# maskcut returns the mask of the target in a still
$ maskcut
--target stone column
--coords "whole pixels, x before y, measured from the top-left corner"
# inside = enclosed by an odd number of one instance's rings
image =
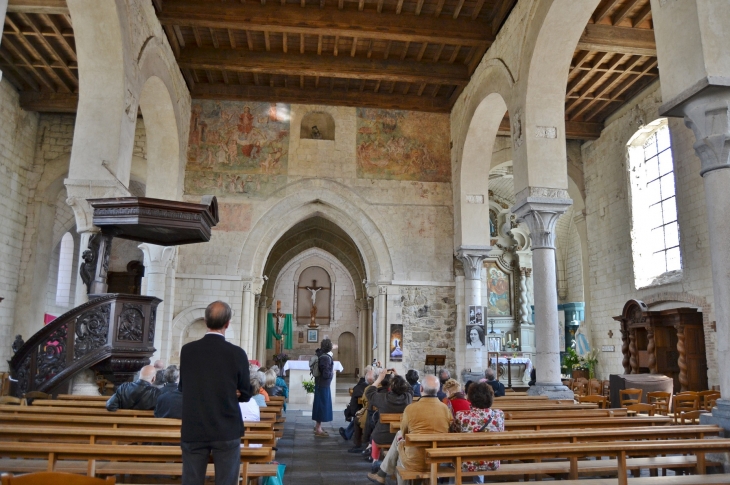
[[[365,336],[366,326],[366,304],[365,299],[355,299],[355,303],[358,321],[358,330],[357,343],[356,347],[358,348],[358,365],[360,370],[360,374],[363,375],[363,368],[368,365],[366,362],[366,340]]]
[[[138,246],[143,252],[145,270],[146,290],[145,295],[150,296],[154,296],[163,300],[166,298],[167,274],[171,263],[176,253],[176,247],[172,246],[166,247],[153,244],[143,243]],[[151,361],[159,359],[161,354],[162,340],[163,335],[167,335],[171,330],[165,326],[167,319],[164,302],[157,306],[155,335],[154,340],[155,354],[152,356]]]
[[[529,226],[533,252],[532,263],[534,281],[535,329],[536,352],[535,363],[537,374],[537,382],[528,392],[533,395],[546,395],[556,399],[573,399],[573,393],[561,383],[559,343],[559,332],[555,253],[555,226],[558,219],[572,203],[566,191],[547,189],[549,190],[531,188],[534,191],[557,192],[558,197],[542,196],[528,196],[517,202],[512,211]]]
[[[252,347],[250,337],[250,331],[253,324],[250,319],[250,310],[254,303],[252,292],[252,281],[243,281],[243,288],[241,318],[240,341],[240,346],[246,351],[247,355],[252,355]]]
[[[483,262],[491,248],[488,246],[462,246],[456,251],[455,256],[462,262],[464,270],[464,306],[461,312],[465,318],[464,321],[468,323],[469,306],[472,305],[482,306],[482,295],[481,274],[483,266]],[[483,371],[483,355],[487,350],[473,349],[465,349],[465,354],[464,367],[469,369],[473,372],[479,372]],[[464,334],[457,333],[456,338],[465,341],[467,329],[465,325],[465,330]],[[483,315],[482,319],[484,328],[486,330],[487,315]]]
[[[701,162],[700,174],[703,178],[707,211],[714,299],[714,311],[716,322],[716,354],[722,398],[717,401],[717,407],[713,409],[713,418],[726,429],[730,429],[730,371],[730,322],[730,254],[727,250],[727,243],[730,238],[730,221],[727,217],[727,211],[730,206],[730,150],[730,88],[716,88],[715,90],[699,94],[684,105],[685,124],[693,130],[697,141],[694,145],[695,151]]]
[[[266,344],[267,323],[268,313],[267,309],[268,307],[267,303],[268,299],[264,294],[259,295],[258,308],[258,344],[258,360],[263,363],[265,362],[267,353]]]
[[[0,18],[5,19],[6,14],[8,5],[8,0],[0,0]],[[3,30],[4,26],[4,22],[0,24],[0,43],[2,39]],[[2,72],[0,69],[0,80],[2,80]]]
[[[366,324],[365,333],[366,338],[365,341],[365,353],[367,364],[371,365],[374,357],[373,354],[373,346],[374,342],[373,335],[373,322],[374,300],[373,298],[366,296],[365,299],[366,304],[365,315]]]
[[[387,286],[381,285],[383,286],[378,286],[378,311],[377,315],[378,325],[378,336],[377,341],[378,345],[377,354],[377,358],[386,369],[388,365],[389,350],[388,339],[387,319],[386,315],[387,309]]]

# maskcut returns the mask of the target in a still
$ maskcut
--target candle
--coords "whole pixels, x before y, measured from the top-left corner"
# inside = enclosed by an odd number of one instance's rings
[[[519,338],[516,338],[515,343],[516,346],[519,346]]]

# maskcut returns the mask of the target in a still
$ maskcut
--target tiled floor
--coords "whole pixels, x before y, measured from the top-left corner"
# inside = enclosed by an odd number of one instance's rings
[[[277,461],[286,465],[284,485],[316,485],[325,484],[330,485],[361,484],[370,483],[366,476],[370,469],[370,464],[359,454],[348,453],[347,449],[351,447],[351,441],[345,442],[338,433],[338,428],[346,425],[342,411],[334,411],[334,421],[322,426],[331,435],[325,438],[315,437],[313,433],[314,422],[311,418],[311,411],[287,411],[284,435],[278,442]]]

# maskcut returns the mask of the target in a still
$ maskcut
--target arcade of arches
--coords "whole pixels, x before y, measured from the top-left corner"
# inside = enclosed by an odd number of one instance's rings
[[[708,386],[720,386],[724,400],[730,398],[730,256],[727,252],[730,163],[730,53],[730,12],[712,0],[553,0],[421,1],[389,2],[310,2],[336,16],[349,12],[356,26],[322,26],[312,17],[300,33],[282,18],[242,30],[221,18],[244,14],[249,4],[131,0],[0,1],[6,20],[0,46],[0,298],[0,367],[7,366],[13,335],[30,336],[50,319],[85,301],[86,291],[78,277],[78,260],[94,231],[88,198],[132,195],[197,202],[206,193],[218,196],[220,220],[209,243],[169,248],[126,242],[114,245],[109,268],[112,288],[161,297],[157,318],[156,357],[176,364],[181,345],[201,335],[203,308],[216,298],[229,302],[235,311],[227,337],[261,362],[271,363],[275,348],[267,347],[268,316],[280,301],[282,313],[293,315],[291,337],[284,350],[292,356],[309,355],[325,334],[340,344],[338,358],[351,376],[376,359],[389,367],[426,371],[425,355],[442,354],[455,375],[481,371],[488,366],[487,339],[493,329],[537,368],[537,392],[562,397],[560,354],[571,342],[570,325],[578,323],[582,348],[599,349],[597,377],[625,373],[621,322],[614,319],[629,299],[640,299],[653,311],[689,306],[702,312]],[[299,7],[300,3],[262,4],[256,16]],[[230,49],[255,54],[261,68],[225,55]],[[297,55],[307,56],[309,66],[288,65]],[[476,323],[481,343],[467,337]],[[378,14],[382,29],[368,27]],[[630,161],[629,150],[644,150]],[[443,30],[427,27],[438,20]]]

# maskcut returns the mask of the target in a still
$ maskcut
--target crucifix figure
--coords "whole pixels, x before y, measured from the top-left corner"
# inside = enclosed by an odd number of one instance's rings
[[[283,324],[283,320],[285,316],[281,311],[281,301],[277,299],[276,306],[276,313],[274,313],[275,325],[275,332],[279,339],[276,339],[275,346],[275,353],[278,354],[282,353],[284,346]]]
[[[315,280],[313,280],[312,285],[305,287],[311,294],[311,300],[310,321],[309,328],[317,328],[316,319],[317,312],[316,299],[316,294],[321,290],[325,288],[321,287],[318,287]]]

